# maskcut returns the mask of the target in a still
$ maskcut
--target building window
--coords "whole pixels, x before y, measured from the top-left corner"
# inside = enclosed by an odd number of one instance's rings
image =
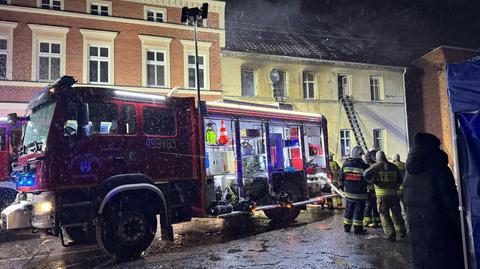
[[[303,72],[303,89],[304,99],[313,99],[315,98],[314,93],[314,80],[315,74],[312,72]]]
[[[44,9],[61,10],[63,9],[63,1],[59,0],[37,0],[38,6]]]
[[[379,150],[383,151],[385,150],[384,143],[385,137],[385,133],[383,129],[374,129],[373,131],[374,147]]]
[[[8,49],[8,41],[9,40],[2,38],[0,40],[0,79],[6,79],[7,77],[7,69]]]
[[[371,101],[379,101],[383,100],[383,96],[382,92],[381,81],[382,81],[380,77],[372,76],[371,75],[370,79]]]
[[[51,81],[56,79],[66,73],[66,36],[70,28],[64,27],[51,26],[30,24],[28,25],[32,32],[32,66],[31,71],[32,81]]]
[[[188,84],[189,88],[196,88],[196,68],[195,55],[188,55]],[[205,71],[204,56],[198,56],[199,72],[199,84],[201,89],[205,89],[205,82],[204,84],[205,78]]]
[[[147,57],[146,61],[147,67],[147,86],[165,86],[165,55],[163,52],[153,51],[148,50],[147,53]]]
[[[255,77],[254,70],[246,69],[242,69],[241,72],[241,88],[242,86],[241,92],[242,96],[247,97],[251,97],[255,95]]]
[[[344,98],[351,95],[350,90],[350,80],[348,75],[340,74],[338,76],[338,93],[339,99]]]
[[[351,130],[340,130],[340,138],[341,150],[341,154],[342,158],[345,158],[350,156],[351,146]]]
[[[105,1],[87,1],[87,12],[93,15],[110,16],[112,15],[112,7],[111,2]]]
[[[169,59],[170,51],[170,44],[173,38],[145,35],[138,35],[141,43],[142,71],[142,85],[146,87],[151,86],[158,87],[170,87],[170,63]]]
[[[38,49],[38,75],[37,73],[38,80],[45,81],[51,81],[56,79],[60,77],[61,53],[61,44],[54,42],[39,42]]]
[[[277,84],[277,88],[274,91],[274,97],[279,97],[283,98],[286,97],[287,93],[286,92],[286,71],[276,70],[277,74],[278,72],[279,80]]]
[[[166,9],[151,7],[144,6],[144,14],[145,20],[156,22],[166,22]]]
[[[10,4],[10,0],[0,0],[0,4]]]
[[[114,40],[118,33],[109,31],[102,31],[87,29],[79,29],[83,37],[83,64],[82,68],[83,74],[83,83],[91,83],[112,84],[116,81],[114,77],[115,59],[114,55],[115,49],[115,44]]]
[[[109,83],[109,47],[93,46],[89,46],[89,83]]]
[[[191,40],[180,40],[181,43],[184,49],[184,88],[196,88],[195,55],[195,42]],[[199,77],[200,83],[199,88],[209,90],[210,88],[209,57],[212,43],[208,42],[203,42],[198,42],[199,64],[199,71],[200,75]]]

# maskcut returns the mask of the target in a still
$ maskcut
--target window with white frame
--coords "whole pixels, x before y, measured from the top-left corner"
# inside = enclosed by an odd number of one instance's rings
[[[286,92],[286,72],[284,71],[279,70],[275,70],[278,74],[279,81],[278,81],[277,85],[277,89],[274,89],[274,97],[282,97],[282,98],[286,97],[287,93]]]
[[[93,15],[110,16],[111,16],[111,2],[103,1],[87,1],[88,6],[89,10],[88,12]]]
[[[371,101],[379,101],[383,100],[383,98],[381,86],[381,78],[377,76],[371,76],[370,79]]]
[[[40,41],[38,44],[38,49],[37,56],[38,54],[37,69],[37,76],[38,80],[43,81],[51,81],[56,79],[60,77],[61,53],[61,44],[58,42]]]
[[[39,8],[40,7],[44,9],[61,10],[63,9],[63,0],[38,0],[39,4]]]
[[[250,97],[255,96],[255,71],[251,69],[242,69],[241,72],[241,95],[245,97]]]
[[[191,88],[196,88],[197,84],[196,83],[196,68],[195,55],[188,55],[188,87]],[[199,72],[199,84],[201,89],[205,89],[205,67],[204,56],[198,56]]]
[[[340,138],[341,154],[342,158],[345,158],[350,156],[351,152],[351,130],[343,129],[344,130],[340,130]]]
[[[115,49],[115,44],[114,40],[119,32],[107,31],[103,31],[88,29],[79,29],[83,37],[83,63],[82,68],[83,78],[83,83],[90,83],[113,84],[115,81],[114,73],[115,65],[115,59],[114,55]]]
[[[165,81],[165,56],[164,52],[148,50],[146,55],[147,75],[147,86],[166,86]]]
[[[28,25],[32,32],[32,42],[31,81],[51,81],[56,79],[66,73],[66,36],[70,29],[66,27],[51,26],[34,24],[30,24]]]
[[[4,38],[0,38],[0,79],[6,79],[7,77],[7,69],[8,51],[8,39]]]
[[[145,19],[149,21],[158,22],[166,22],[166,10],[164,9],[155,8],[145,7]]]
[[[379,150],[383,151],[385,150],[384,143],[385,137],[385,133],[384,129],[374,129],[373,131],[374,147]]]
[[[303,72],[303,89],[304,99],[313,99],[315,98],[314,93],[314,82],[315,74],[312,72]]]
[[[89,83],[110,83],[109,79],[110,75],[109,76],[110,68],[110,59],[109,54],[110,52],[108,47],[91,45],[89,47]]]

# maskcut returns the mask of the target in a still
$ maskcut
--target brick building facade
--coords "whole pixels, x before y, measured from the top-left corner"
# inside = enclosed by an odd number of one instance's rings
[[[449,156],[449,163],[453,169],[453,154],[451,130],[451,123],[450,110],[447,92],[446,73],[446,65],[459,62],[480,55],[480,51],[469,49],[444,46],[435,49],[412,62],[412,66],[408,68],[406,76],[406,91],[407,109],[408,125],[410,141],[417,132],[429,132],[439,137],[442,142],[442,147]]]
[[[178,94],[196,96],[195,88],[193,27],[180,23],[181,9],[185,6],[200,6],[205,2],[209,3],[209,11],[208,18],[199,29],[199,47],[202,96],[207,100],[221,99],[221,76],[220,51],[225,45],[225,2],[209,0],[58,0],[2,0],[0,6],[0,115],[23,108],[34,92],[59,76],[66,74],[74,76],[80,84],[111,86],[165,95],[172,87],[180,87]]]

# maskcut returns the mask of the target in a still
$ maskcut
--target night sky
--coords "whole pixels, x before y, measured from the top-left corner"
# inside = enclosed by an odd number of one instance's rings
[[[344,38],[338,31],[339,26],[350,34],[348,42],[365,42],[373,46],[381,53],[394,55],[400,63],[408,63],[434,48],[444,45],[472,48],[480,48],[480,0],[409,0],[405,1],[393,0],[363,0],[359,1],[335,0],[227,0],[226,10],[227,14],[227,30],[241,32],[251,32],[257,25],[275,31],[302,33],[308,34],[323,35],[329,38]],[[333,32],[329,32],[333,25],[337,30]]]

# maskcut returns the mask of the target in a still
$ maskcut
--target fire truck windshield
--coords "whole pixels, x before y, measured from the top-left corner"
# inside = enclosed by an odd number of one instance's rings
[[[33,145],[37,144],[40,146],[35,150],[41,151],[45,148],[48,134],[52,119],[56,103],[52,102],[53,103],[47,103],[39,107],[34,109],[31,114],[29,121],[27,122],[23,144],[27,150],[33,146]]]

